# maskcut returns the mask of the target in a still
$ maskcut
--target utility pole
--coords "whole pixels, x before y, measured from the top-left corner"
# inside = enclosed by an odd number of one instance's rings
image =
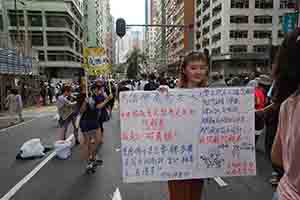
[[[164,26],[162,26],[161,39],[161,57],[163,61],[162,60],[162,64],[166,64],[166,27]],[[161,24],[166,24],[166,7],[165,0],[161,0]]]
[[[17,38],[17,43],[16,41],[17,45],[16,44],[17,48],[19,48],[20,42],[20,29],[19,31],[20,27],[19,20],[18,11],[17,4],[17,0],[14,0],[15,18],[16,16],[16,24]]]
[[[8,21],[7,9],[6,4],[6,0],[2,0],[2,12],[3,12],[2,16],[3,24],[4,40],[6,40],[6,41],[2,43],[6,43],[5,44],[4,48],[11,48],[11,41],[9,36],[8,27],[9,26]]]

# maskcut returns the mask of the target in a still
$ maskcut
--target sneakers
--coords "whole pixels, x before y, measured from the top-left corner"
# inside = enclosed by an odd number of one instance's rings
[[[87,173],[95,171],[94,170],[94,163],[91,161],[89,161],[86,167],[86,171]]]

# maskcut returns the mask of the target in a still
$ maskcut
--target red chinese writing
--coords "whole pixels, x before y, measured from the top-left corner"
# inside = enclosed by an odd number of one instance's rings
[[[127,120],[131,118],[146,118],[144,117],[151,118],[156,118],[161,117],[170,116],[174,118],[179,118],[191,116],[195,114],[195,110],[185,107],[170,107],[168,108],[154,108],[150,109],[150,108],[147,109],[130,111],[122,112],[120,114],[122,120]]]
[[[247,174],[254,175],[256,172],[256,164],[254,162],[250,161],[243,161],[245,162],[239,161],[232,161],[227,164],[226,174],[229,176],[234,176],[249,175]]]
[[[138,141],[145,140],[145,139],[157,142],[169,142],[174,141],[176,134],[176,132],[174,131],[158,131],[140,132],[131,131],[129,132],[125,132],[121,133],[121,139],[125,141]]]
[[[145,129],[152,130],[161,130],[165,128],[165,123],[164,119],[158,118],[152,118],[148,119],[143,119],[142,123]]]
[[[200,135],[199,144],[218,144],[216,145],[225,144],[235,144],[240,143],[241,139],[241,135],[239,134],[225,134],[223,135],[211,135],[201,136]]]

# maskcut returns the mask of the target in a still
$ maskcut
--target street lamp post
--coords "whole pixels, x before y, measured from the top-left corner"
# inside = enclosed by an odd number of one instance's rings
[[[17,39],[16,44],[17,42],[17,47],[19,47],[20,39],[20,32],[19,27],[20,29],[19,25],[20,27],[19,20],[18,11],[17,4],[17,0],[14,0],[14,6],[16,21],[16,27],[17,35]]]

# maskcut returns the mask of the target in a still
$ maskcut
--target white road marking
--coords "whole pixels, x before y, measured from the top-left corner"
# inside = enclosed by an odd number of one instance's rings
[[[38,165],[28,174],[19,182],[6,194],[0,199],[1,200],[10,200],[25,184],[35,175],[40,171],[42,167],[43,167],[51,160],[56,156],[56,152],[54,151]],[[72,140],[74,136],[72,135],[68,137],[67,141],[71,141]]]
[[[31,117],[35,117],[33,119],[25,121],[21,123],[8,127],[9,128],[0,129],[0,133],[3,132],[5,132],[11,129],[16,128],[20,126],[22,126],[38,119],[50,116],[53,114],[40,114],[38,115],[32,116]],[[29,117],[31,116],[25,116],[25,117]]]
[[[222,179],[223,178],[217,177],[213,179],[217,182],[216,183],[221,187],[225,187],[229,185]]]
[[[23,122],[9,127],[7,128],[2,129],[1,128],[0,133],[2,132],[5,132],[9,130],[17,127],[22,126],[38,119],[36,118],[34,119],[33,119],[26,121]]]

